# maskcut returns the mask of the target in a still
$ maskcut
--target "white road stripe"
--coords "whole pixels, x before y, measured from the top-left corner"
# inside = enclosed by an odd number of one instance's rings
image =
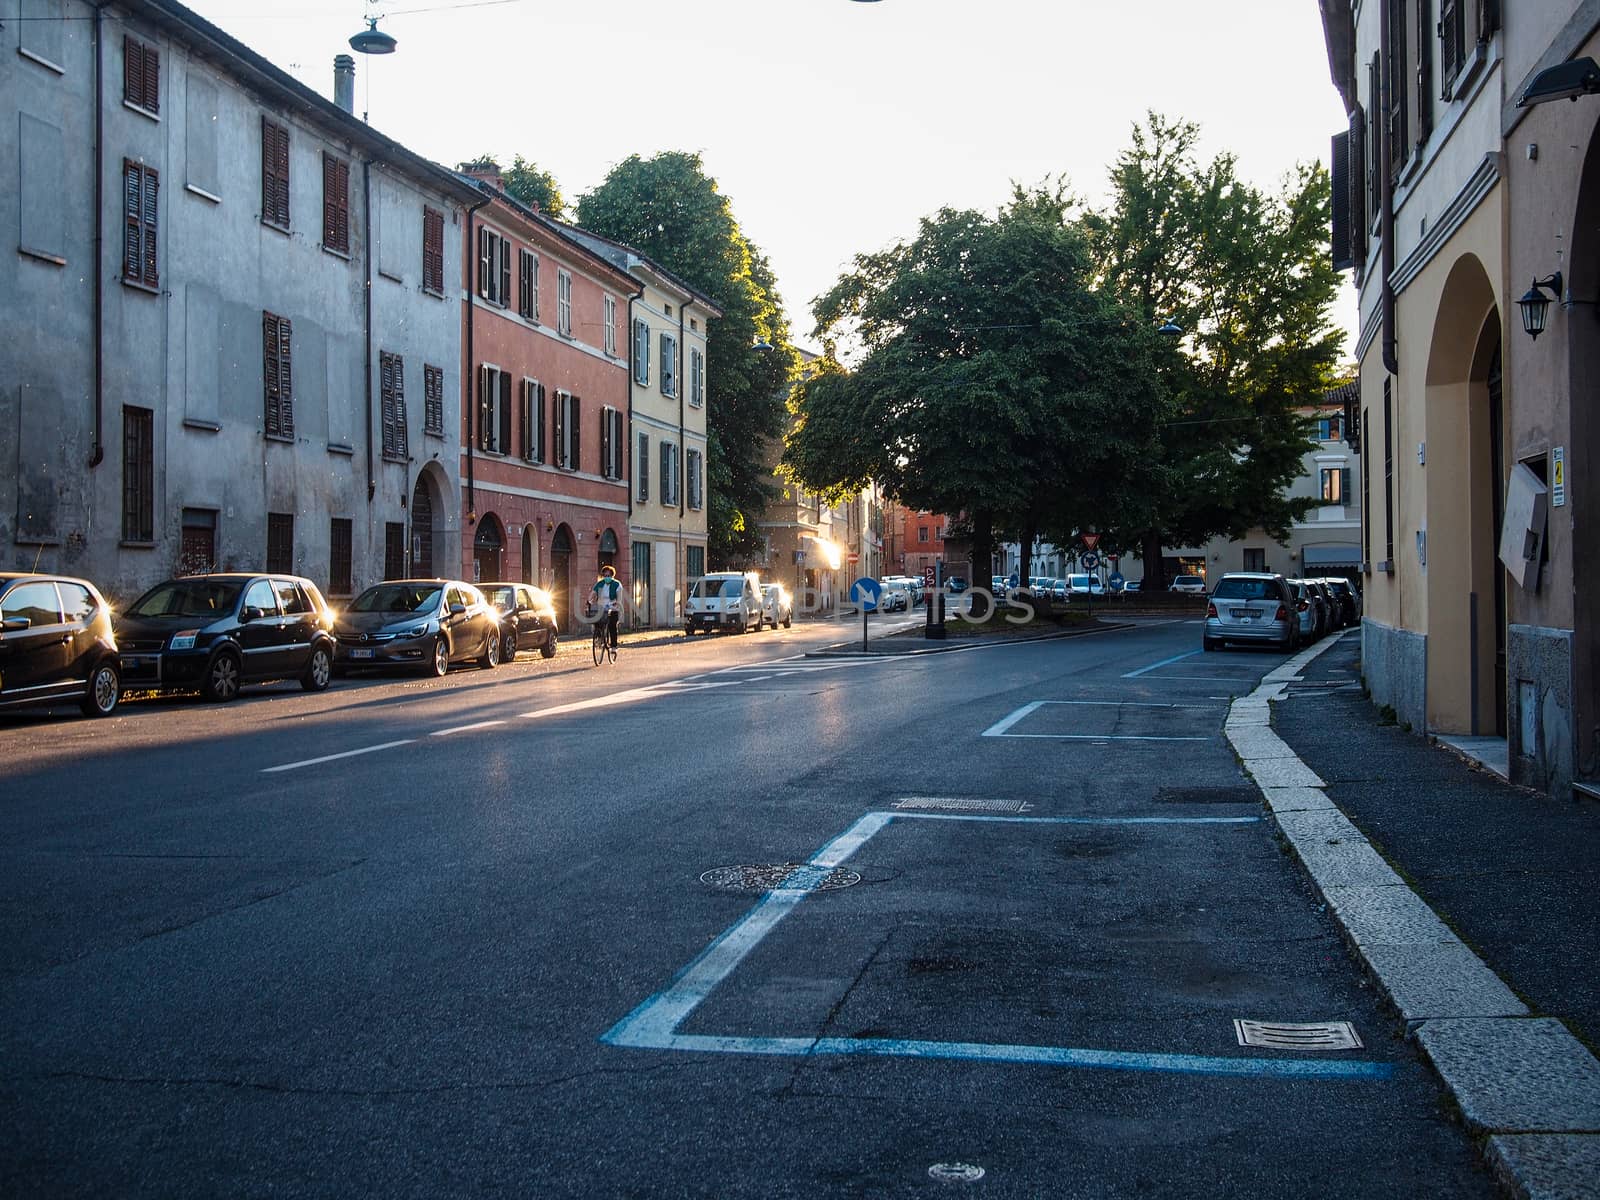
[[[301,761],[262,769],[262,773],[273,773],[289,771],[337,760],[378,752],[411,743],[414,739],[407,738]]]
[[[1044,701],[1037,701],[1021,707],[983,732],[982,736],[989,737],[1006,736],[1006,731],[1032,713],[1044,705]]]
[[[505,720],[489,720],[440,730],[432,731],[430,736],[438,737],[488,728],[505,724]]]

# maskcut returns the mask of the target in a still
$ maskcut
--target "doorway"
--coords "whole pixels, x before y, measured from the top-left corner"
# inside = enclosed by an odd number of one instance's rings
[[[535,523],[531,521],[524,525],[522,537],[521,577],[523,583],[538,584],[538,541]]]
[[[419,578],[433,578],[435,574],[433,554],[434,538],[432,496],[425,478],[419,475],[412,494],[410,508],[412,531],[412,574]]]
[[[495,582],[502,580],[502,563],[504,547],[504,533],[499,519],[492,513],[486,515],[480,520],[474,542],[474,582]]]
[[[571,560],[574,543],[570,527],[563,522],[554,532],[551,543],[552,593],[559,628],[566,633],[570,633],[571,595]]]

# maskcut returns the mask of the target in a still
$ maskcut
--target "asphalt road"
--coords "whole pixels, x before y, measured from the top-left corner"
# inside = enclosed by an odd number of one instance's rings
[[[832,625],[625,649],[616,666],[592,667],[584,644],[489,672],[347,681],[320,695],[265,687],[224,708],[180,699],[131,703],[113,720],[0,718],[0,1060],[0,1187],[7,1195],[1024,1196],[1472,1196],[1493,1191],[1433,1079],[1370,990],[1284,850],[1221,734],[1227,703],[1282,659],[1270,653],[1197,654],[1198,628],[1172,621],[1071,639],[888,659],[802,657],[848,631]],[[1233,1020],[1351,1022],[1362,1047],[1328,1052],[1239,1046]]]

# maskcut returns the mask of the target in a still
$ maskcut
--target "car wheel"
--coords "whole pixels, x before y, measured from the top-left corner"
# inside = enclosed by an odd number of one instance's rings
[[[540,650],[541,656],[546,659],[552,658],[556,655],[557,649],[557,635],[554,629],[549,631],[547,640]]]
[[[1216,651],[1220,649],[1222,644],[1219,640],[1203,635],[1202,644],[1203,651],[1210,652]]]
[[[301,679],[302,688],[309,692],[322,691],[328,687],[333,671],[330,652],[327,647],[321,645],[313,647],[306,670]]]
[[[209,701],[225,703],[236,699],[240,688],[241,663],[237,654],[230,650],[221,650],[213,657],[207,668],[202,686],[202,694]]]
[[[497,630],[487,635],[483,652],[477,661],[481,669],[494,669],[500,661],[500,635]]]
[[[112,714],[120,701],[120,675],[115,665],[109,662],[102,662],[95,667],[88,680],[84,698],[81,704],[82,710],[87,716],[104,717]]]
[[[792,617],[786,617],[783,622],[783,624],[786,629],[792,627]]]
[[[447,675],[450,661],[449,647],[445,638],[441,635],[435,639],[428,668],[430,674],[435,677],[441,678]]]
[[[514,629],[509,629],[501,639],[500,656],[501,663],[510,663],[515,661],[518,651],[517,635]]]

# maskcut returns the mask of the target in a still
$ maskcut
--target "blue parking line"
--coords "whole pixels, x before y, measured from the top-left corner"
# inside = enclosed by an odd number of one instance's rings
[[[1125,679],[1138,677],[1163,667],[1186,659],[1202,652],[1201,650],[1194,650],[1189,652],[1171,657],[1130,672],[1124,673],[1121,677]]]
[[[811,893],[811,888],[790,886],[767,891],[752,909],[684,967],[664,990],[651,996],[601,1036],[602,1043],[623,1048],[796,1057],[829,1056],[866,1056],[971,1061],[1149,1072],[1273,1078],[1382,1080],[1392,1076],[1394,1064],[1369,1060],[1318,1060],[1190,1055],[1066,1047],[892,1039],[808,1037],[753,1037],[679,1034],[679,1027],[781,921]],[[872,812],[867,814],[817,852],[806,866],[821,873],[839,866],[882,829],[895,821],[963,821],[1027,825],[1235,825],[1259,823],[1260,817],[1032,817],[941,813]]]

